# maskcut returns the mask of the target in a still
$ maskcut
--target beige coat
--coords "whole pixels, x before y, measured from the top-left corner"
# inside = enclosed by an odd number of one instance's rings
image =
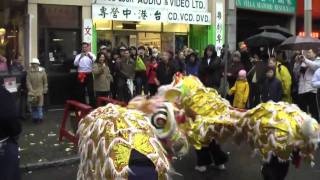
[[[27,80],[28,96],[29,100],[33,97],[37,97],[38,99],[37,107],[38,106],[43,106],[44,100],[44,94],[46,94],[48,90],[47,76],[44,68],[40,67],[39,68],[38,70],[30,67],[30,68],[27,74]]]
[[[94,82],[94,89],[95,91],[106,92],[110,91],[110,84],[113,80],[113,78],[108,67],[108,66],[97,63],[96,62],[93,66]]]

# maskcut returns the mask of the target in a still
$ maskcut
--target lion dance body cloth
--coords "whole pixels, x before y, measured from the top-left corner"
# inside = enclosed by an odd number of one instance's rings
[[[293,151],[298,151],[300,156],[312,161],[319,141],[319,126],[317,121],[294,105],[282,102],[277,103],[271,102],[263,103],[252,109],[245,111],[234,108],[213,89],[207,88],[194,76],[181,76],[177,75],[171,85],[160,88],[158,95],[166,99],[165,106],[159,106],[157,101],[143,99],[136,101],[126,108],[111,104],[99,108],[92,112],[80,122],[78,131],[79,139],[79,149],[81,161],[79,166],[78,179],[128,179],[132,175],[136,174],[136,170],[132,162],[139,162],[132,155],[138,153],[144,157],[155,172],[156,179],[167,179],[171,168],[169,160],[170,154],[177,155],[183,155],[187,153],[189,144],[193,145],[196,149],[207,146],[214,139],[222,143],[228,138],[233,138],[236,143],[244,142],[249,144],[253,149],[259,151],[264,161],[270,159],[271,155],[277,156],[281,160],[289,160]],[[182,113],[186,117],[184,121],[176,121],[177,115]],[[160,110],[151,111],[146,107],[153,107]]]
[[[167,179],[167,173],[170,165],[160,142],[155,135],[154,129],[144,114],[136,110],[127,109],[116,105],[110,104],[104,107],[101,107],[92,112],[81,121],[78,132],[80,138],[79,143],[79,149],[81,160],[78,173],[78,180],[85,180],[116,179],[127,179],[130,173],[129,162],[130,157],[133,150],[137,151],[146,156],[154,164],[158,179]]]

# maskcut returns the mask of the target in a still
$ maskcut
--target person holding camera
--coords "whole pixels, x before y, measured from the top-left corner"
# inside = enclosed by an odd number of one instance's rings
[[[79,89],[78,95],[79,101],[86,104],[86,91],[87,93],[89,98],[89,102],[92,107],[94,106],[95,102],[94,92],[93,77],[92,70],[93,72],[93,65],[96,59],[96,58],[94,54],[90,52],[90,46],[88,43],[84,42],[82,44],[82,52],[75,57],[74,64],[78,69],[78,79]]]
[[[26,82],[28,91],[28,102],[30,103],[32,110],[32,114],[33,122],[36,123],[41,123],[43,120],[43,110],[44,98],[44,94],[46,94],[48,90],[47,76],[44,68],[40,66],[40,64],[39,59],[35,58],[33,58],[30,63],[32,65],[27,73],[27,78]]]
[[[298,104],[301,109],[306,112],[309,112],[312,116],[314,118],[318,120],[319,120],[318,108],[317,106],[316,97],[317,89],[312,86],[312,82],[313,76],[315,72],[320,66],[320,58],[317,58],[316,55],[312,49],[311,49],[307,51],[306,56],[302,55],[301,55],[297,58],[295,63],[294,66],[294,72],[296,76],[298,79]]]

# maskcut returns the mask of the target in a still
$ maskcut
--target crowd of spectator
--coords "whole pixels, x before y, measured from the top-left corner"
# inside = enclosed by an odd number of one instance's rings
[[[299,52],[295,52],[288,56],[288,52],[281,51],[272,53],[263,48],[249,50],[245,44],[240,44],[239,50],[232,52],[225,52],[225,48],[219,57],[214,45],[208,45],[204,50],[203,56],[196,50],[186,47],[175,53],[170,50],[166,50],[162,52],[155,48],[149,48],[144,46],[134,47],[128,47],[122,46],[117,49],[110,49],[105,46],[101,46],[97,60],[92,61],[92,71],[95,96],[88,97],[94,99],[98,96],[108,96],[121,101],[127,102],[136,95],[152,95],[156,94],[158,87],[164,85],[171,83],[175,73],[179,72],[185,75],[193,75],[198,77],[204,85],[215,89],[222,95],[226,95],[226,97],[234,107],[244,109],[254,107],[260,103],[272,100],[276,102],[283,101],[297,104],[303,110],[310,113],[314,118],[318,119],[317,88],[320,86],[318,80],[320,75],[314,77],[315,72],[320,66],[320,58],[315,50],[311,50]],[[81,66],[77,69],[81,72]],[[93,99],[90,103],[94,103]],[[75,66],[77,61],[76,57]]]

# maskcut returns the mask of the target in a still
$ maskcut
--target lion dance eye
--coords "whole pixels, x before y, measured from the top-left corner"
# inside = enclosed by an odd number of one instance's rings
[[[152,115],[151,120],[151,124],[157,129],[163,129],[165,126],[165,122],[166,124],[168,114],[167,113],[167,109],[165,107],[161,107],[157,112]]]

